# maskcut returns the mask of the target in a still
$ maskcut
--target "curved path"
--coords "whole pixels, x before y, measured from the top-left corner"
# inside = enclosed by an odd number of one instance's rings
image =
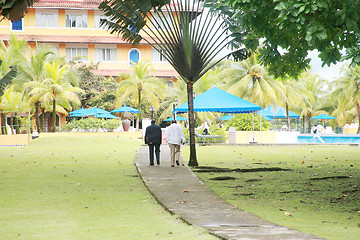
[[[214,235],[227,239],[239,239],[246,240],[250,239],[293,240],[324,239],[315,236],[304,234],[298,231],[286,228],[275,224],[258,217],[245,211],[240,210],[225,201],[211,190],[184,164],[181,166],[170,167],[170,162],[169,149],[167,145],[161,145],[161,165],[149,166],[148,147],[143,147],[138,151],[135,163],[139,173],[145,184],[156,199],[161,204],[169,211],[177,215],[190,224],[196,225],[204,228]]]

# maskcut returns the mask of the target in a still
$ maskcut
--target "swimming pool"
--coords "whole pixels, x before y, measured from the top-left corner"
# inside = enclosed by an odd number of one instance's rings
[[[360,143],[360,134],[301,134],[299,135],[298,136],[298,143]]]

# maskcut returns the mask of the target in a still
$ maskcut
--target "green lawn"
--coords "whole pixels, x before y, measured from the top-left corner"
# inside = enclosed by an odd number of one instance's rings
[[[209,171],[196,173],[202,180],[217,193],[232,204],[273,222],[308,233],[331,239],[359,239],[360,233],[360,147],[350,146],[298,146],[294,147],[276,146],[205,146],[197,148],[198,161],[201,166],[210,166],[222,169],[201,168],[192,170]],[[187,160],[189,153],[189,148],[183,148],[183,157]],[[280,168],[284,171],[259,171],[264,169],[268,170]],[[227,180],[211,180],[218,179],[235,178]],[[252,168],[252,172],[245,172]]]
[[[164,211],[147,191],[137,173],[134,164],[137,149],[140,147],[140,140],[130,135],[124,137],[112,134],[104,136],[78,136],[40,137],[26,147],[0,147],[0,239],[53,240],[76,239],[107,239],[217,239],[199,228],[188,226],[175,217]]]

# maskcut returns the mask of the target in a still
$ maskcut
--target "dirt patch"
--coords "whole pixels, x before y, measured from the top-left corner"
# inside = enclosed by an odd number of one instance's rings
[[[209,178],[209,180],[221,181],[226,180],[232,180],[237,179],[235,177],[225,176],[221,176],[219,177]]]
[[[193,170],[193,172],[202,172],[206,173],[213,172],[243,172],[241,173],[248,172],[259,172],[278,171],[293,171],[290,169],[286,169],[277,167],[273,167],[253,168],[246,169],[238,168],[234,169],[226,168],[221,168],[209,166],[198,166],[200,167],[195,167]]]
[[[328,176],[330,177],[315,178],[311,178],[309,179],[314,181],[317,180],[321,180],[336,179],[340,179],[351,178],[348,176]]]

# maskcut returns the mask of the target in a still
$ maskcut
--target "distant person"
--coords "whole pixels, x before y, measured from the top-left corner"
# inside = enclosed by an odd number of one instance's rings
[[[149,148],[150,165],[154,165],[154,148],[156,157],[157,165],[160,165],[160,148],[162,137],[162,132],[161,127],[155,124],[155,120],[151,120],[151,125],[146,128],[145,137],[145,144],[148,144]]]
[[[180,146],[181,144],[185,144],[185,139],[184,134],[182,128],[179,124],[177,124],[176,120],[172,120],[172,124],[166,129],[166,136],[168,144],[170,149],[171,163],[171,167],[174,167],[175,163],[175,161],[178,166],[180,165],[179,161],[180,157]]]
[[[314,125],[311,129],[311,133],[314,134],[316,134],[318,129],[317,126],[318,125]]]

